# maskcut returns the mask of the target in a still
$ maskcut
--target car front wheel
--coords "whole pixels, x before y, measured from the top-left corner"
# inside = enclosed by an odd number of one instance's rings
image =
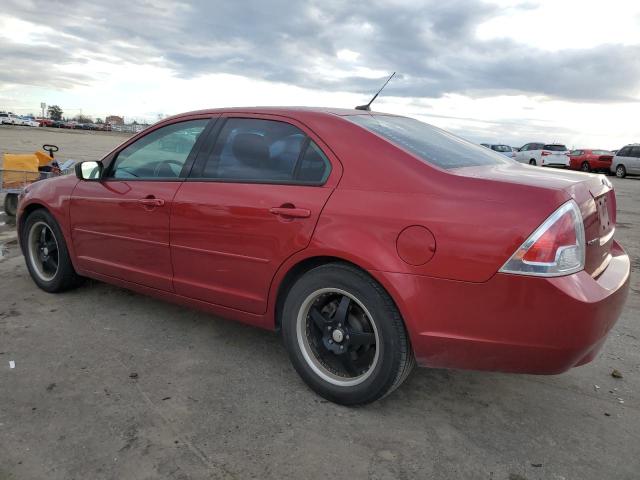
[[[27,267],[34,282],[42,289],[51,293],[61,292],[77,286],[82,280],[74,270],[64,238],[58,224],[49,212],[43,209],[39,209],[32,212],[25,220],[21,236]]]
[[[581,170],[584,172],[589,172],[591,171],[589,163],[585,161],[581,165]]]
[[[536,166],[537,164],[537,163],[535,159],[531,159],[529,162],[530,165]]]
[[[616,172],[615,170],[616,177],[620,178],[624,178],[626,175],[626,168],[623,166],[625,165],[618,165],[616,168]]]
[[[364,272],[348,264],[332,263],[315,268],[306,273],[293,285],[286,298],[282,314],[283,338],[294,367],[309,387],[328,400],[345,405],[362,404],[374,401],[390,393],[401,384],[411,371],[415,363],[408,336],[401,317],[391,298],[377,282]]]

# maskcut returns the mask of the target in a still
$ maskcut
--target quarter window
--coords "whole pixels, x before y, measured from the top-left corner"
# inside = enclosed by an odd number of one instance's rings
[[[284,122],[260,119],[230,118],[225,123],[217,138],[212,154],[206,160],[200,177],[204,178],[242,182],[271,183],[306,183],[319,184],[325,181],[330,171],[329,161],[316,144],[307,137],[304,132],[292,125]]]
[[[200,119],[173,124],[160,128],[141,138],[124,149],[118,154],[111,172],[111,177],[119,179],[173,179],[178,178],[186,161],[198,138],[208,123],[209,119]]]

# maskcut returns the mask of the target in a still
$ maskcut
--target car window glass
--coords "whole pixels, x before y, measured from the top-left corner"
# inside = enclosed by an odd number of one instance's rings
[[[492,148],[492,150],[499,152],[512,152],[511,147],[504,145],[494,145],[490,148]]]
[[[209,120],[204,118],[165,126],[146,135],[125,148],[118,154],[111,172],[111,177],[121,179],[165,179],[178,178],[185,163],[193,147]]]
[[[612,155],[612,153],[611,151],[603,150],[594,150],[593,149],[592,154],[597,155]]]
[[[296,179],[302,182],[323,183],[327,178],[330,172],[330,163],[327,158],[317,145],[312,141],[310,141],[303,156],[302,156],[296,177]]]
[[[618,150],[617,156],[621,156],[622,157],[627,156],[629,155],[630,147],[623,147],[619,152]]]
[[[636,146],[632,147],[630,153],[627,155],[633,157],[640,158],[640,146]]]
[[[218,137],[212,154],[206,160],[201,176],[205,178],[236,181],[285,183],[296,182],[321,182],[325,180],[329,170],[327,158],[318,150],[314,150],[312,142],[307,148],[308,138],[299,128],[287,123],[273,120],[238,118],[230,118],[225,123]],[[302,148],[306,149],[301,159]]]
[[[472,166],[491,165],[512,162],[507,157],[484,147],[469,142],[448,132],[411,118],[395,116],[370,114],[345,116],[344,118],[364,128],[398,146],[406,150],[425,162],[447,169]]]

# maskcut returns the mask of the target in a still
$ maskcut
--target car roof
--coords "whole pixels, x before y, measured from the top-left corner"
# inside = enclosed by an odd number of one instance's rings
[[[290,106],[264,106],[260,107],[239,107],[223,108],[205,109],[181,113],[168,118],[171,119],[195,115],[212,114],[235,113],[274,115],[285,116],[295,118],[311,115],[318,116],[336,116],[367,115],[374,114],[378,115],[397,116],[389,113],[342,108],[318,107]]]

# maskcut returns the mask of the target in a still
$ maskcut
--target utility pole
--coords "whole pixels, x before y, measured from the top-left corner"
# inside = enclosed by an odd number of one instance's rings
[[[45,115],[46,104],[45,102],[41,102],[40,105],[42,112],[42,117],[40,118],[46,118]]]

